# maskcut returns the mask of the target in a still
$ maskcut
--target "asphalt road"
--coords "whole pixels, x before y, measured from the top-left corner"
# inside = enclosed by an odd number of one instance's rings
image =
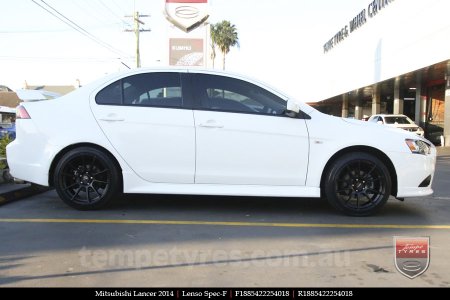
[[[105,210],[93,212],[79,212],[65,206],[52,191],[5,205],[0,207],[0,286],[103,287],[107,286],[126,287],[274,287],[321,287],[423,286],[430,287],[450,287],[450,156],[440,156],[438,163],[438,169],[434,184],[435,193],[432,197],[412,199],[401,202],[392,198],[378,216],[362,218],[349,217],[338,214],[322,200],[307,199],[177,196],[129,196]],[[397,271],[394,264],[393,236],[430,236],[430,266],[424,274],[414,279],[408,279]]]

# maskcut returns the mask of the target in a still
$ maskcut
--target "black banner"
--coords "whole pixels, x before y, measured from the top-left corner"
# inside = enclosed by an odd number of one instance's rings
[[[446,289],[440,288],[256,288],[153,288],[26,288],[22,289],[14,288],[2,288],[2,295],[10,293],[15,296],[19,296],[28,294],[34,297],[43,296],[62,296],[70,294],[71,297],[145,297],[171,299],[249,299],[253,297],[262,298],[272,298],[297,299],[308,297],[338,297],[346,299],[356,297],[386,297],[386,295],[393,296],[397,294],[403,298],[408,297],[418,297],[422,295],[429,297],[435,294],[446,293]]]

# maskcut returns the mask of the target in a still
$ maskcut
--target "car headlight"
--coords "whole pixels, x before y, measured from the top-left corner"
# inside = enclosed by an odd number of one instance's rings
[[[430,154],[431,154],[431,145],[421,140],[407,139],[405,141],[412,153],[425,155]]]

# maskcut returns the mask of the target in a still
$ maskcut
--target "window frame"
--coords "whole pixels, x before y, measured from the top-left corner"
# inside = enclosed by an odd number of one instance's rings
[[[94,100],[97,105],[114,106],[138,107],[141,108],[158,108],[181,109],[186,109],[193,110],[192,97],[185,94],[188,89],[185,84],[187,74],[178,72],[148,72],[144,73],[141,73],[128,75],[119,79],[109,82],[95,93]],[[160,105],[142,104],[126,104],[124,101],[124,90],[123,86],[124,82],[127,78],[135,76],[145,75],[160,74],[158,73],[171,74],[176,74],[179,76],[179,80],[181,92],[181,106]],[[120,84],[121,99],[120,103],[99,103],[97,100],[97,96],[105,89],[112,85],[117,84],[118,81]]]
[[[236,78],[219,74],[199,73],[190,73],[189,83],[190,89],[189,93],[193,100],[193,109],[201,111],[221,112],[242,114],[246,114],[263,116],[280,117],[292,118],[285,114],[276,114],[256,112],[249,112],[232,110],[222,109],[213,109],[204,106],[201,102],[200,92],[197,90],[198,86],[196,83],[199,81],[198,75],[200,75],[224,78],[230,80],[234,80],[242,82],[246,84],[252,85],[258,88],[263,90],[268,93],[285,101],[287,109],[287,100],[277,95],[265,88],[252,82],[247,81],[243,79]],[[306,114],[300,112],[296,118],[302,119],[306,119]]]

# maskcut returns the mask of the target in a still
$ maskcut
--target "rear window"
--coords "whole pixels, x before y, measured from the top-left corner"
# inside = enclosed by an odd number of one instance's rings
[[[133,75],[114,82],[103,89],[96,95],[95,99],[97,104],[114,105],[139,106],[164,107],[175,108],[182,107],[183,103],[181,83],[180,74],[171,72],[157,72],[155,73],[148,73]]]
[[[118,105],[122,104],[122,97],[121,80],[120,80],[111,84],[102,90],[97,94],[95,99],[98,104],[105,104]]]

